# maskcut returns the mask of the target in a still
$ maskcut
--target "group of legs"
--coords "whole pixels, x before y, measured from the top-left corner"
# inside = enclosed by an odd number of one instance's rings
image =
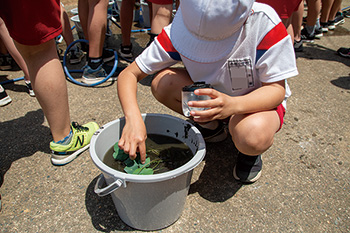
[[[298,52],[303,51],[302,42],[313,42],[315,38],[320,39],[323,35],[329,31],[335,30],[336,26],[345,22],[345,17],[350,17],[349,11],[342,11],[341,6],[343,0],[306,0],[307,6],[307,13],[306,18],[303,18],[304,6],[304,2],[302,1],[297,11],[293,13],[293,23],[292,23],[294,30],[294,43],[295,51]],[[337,53],[341,56],[349,58],[350,56],[350,47],[342,47],[337,50]],[[300,30],[301,24],[304,23],[304,29]]]
[[[84,39],[89,40],[88,55],[88,61],[87,65],[83,67],[82,83],[92,84],[100,81],[106,78],[107,74],[103,67],[103,63],[114,59],[114,53],[104,48],[104,44],[107,27],[107,12],[109,1],[107,0],[92,0],[94,1],[78,0],[78,10],[80,22],[83,29]],[[127,59],[133,59],[131,37],[131,32],[133,20],[133,16],[135,5],[135,0],[123,0],[121,5],[120,16],[122,42],[119,49],[120,56]],[[148,44],[152,42],[157,35],[161,32],[162,28],[170,23],[172,18],[173,0],[150,0],[148,2],[150,6],[151,23],[150,40]],[[70,27],[63,27],[63,35],[67,44],[71,43],[71,39]],[[67,21],[68,17],[65,16],[62,20],[62,22],[66,22],[66,25],[70,25]],[[75,56],[72,52],[72,56],[80,58],[80,55]],[[68,41],[65,37],[66,33],[68,36]],[[72,64],[72,57],[70,57],[70,61]],[[108,80],[114,80],[113,78]]]
[[[337,25],[344,22],[344,17],[341,8],[342,0],[303,0],[287,1],[263,0],[257,0],[260,2],[266,3],[274,8],[279,15],[287,30],[294,42],[294,47],[296,52],[300,52],[303,51],[303,42],[313,42],[315,38],[321,38],[323,34],[330,30],[334,30]],[[307,13],[305,18],[304,16],[304,5],[307,4]]]
[[[81,126],[76,123],[71,123],[68,100],[67,86],[64,72],[57,53],[55,37],[62,33],[67,44],[74,41],[70,31],[70,26],[67,15],[59,0],[44,1],[39,1],[34,4],[24,1],[20,3],[10,1],[6,1],[2,9],[8,9],[8,12],[0,11],[4,17],[4,21],[10,25],[8,32],[4,22],[0,21],[1,38],[4,43],[9,41],[13,43],[6,47],[11,52],[13,47],[22,60],[16,60],[25,74],[25,79],[30,80],[37,99],[49,124],[53,139],[50,145],[52,152],[51,162],[55,165],[64,165],[71,161],[86,148],[94,131],[98,128],[97,124],[93,122]],[[108,0],[79,0],[78,5],[79,16],[84,33],[85,38],[89,41],[88,62],[84,71],[97,67],[101,67],[103,62],[103,46],[106,32]],[[165,7],[154,5],[154,19],[152,24],[158,34],[162,24],[169,24],[168,18],[171,19],[172,7],[171,3],[171,11],[168,7],[167,13],[163,14]],[[40,25],[44,21],[52,26],[41,30],[46,34],[40,38],[40,36],[24,32],[31,31],[34,26]],[[30,22],[25,19],[26,14],[22,14],[23,19],[17,16],[21,14],[18,9],[17,4],[22,4],[21,9],[31,9],[31,14],[37,14],[39,17]],[[42,14],[46,11],[52,12],[53,8],[57,14],[61,11],[61,15]],[[127,3],[133,2],[132,0],[125,0],[122,2]],[[19,38],[10,37],[11,33]],[[83,144],[75,143],[82,140]],[[63,25],[64,31],[60,30]],[[18,56],[14,53],[14,58]],[[158,24],[155,22],[163,22]],[[87,73],[91,74],[88,70]]]
[[[173,0],[149,0],[148,3],[150,11],[151,30],[149,34],[150,35],[150,39],[147,45],[148,46],[161,31],[163,27],[167,26],[171,22],[172,18],[173,6]],[[120,11],[120,17],[122,38],[122,42],[119,50],[119,54],[123,57],[129,59],[133,57],[132,51],[131,32],[132,25],[133,19],[133,13],[135,4],[135,0],[123,0]],[[176,0],[176,7],[179,3],[179,0]]]
[[[3,20],[0,17],[0,40],[1,66],[1,70],[11,70],[13,65],[12,58],[19,67],[20,67],[24,74],[24,79],[29,95],[33,97],[36,96],[34,92],[31,85],[30,78],[27,66],[21,55],[18,51],[11,37],[10,36],[5,24]],[[10,103],[12,100],[10,96],[8,96],[5,90],[1,84],[0,87],[0,106],[4,106]]]
[[[11,1],[4,1],[4,8],[6,11],[0,11],[12,38],[15,46],[23,59],[27,68],[31,83],[37,99],[43,111],[49,125],[52,134],[53,140],[50,144],[52,152],[51,162],[55,165],[63,165],[71,161],[88,146],[91,136],[98,127],[96,123],[92,122],[81,126],[75,123],[71,123],[68,100],[67,83],[57,52],[55,38],[62,32],[61,28],[62,26],[60,16],[60,2],[57,0],[46,1],[31,2],[23,1],[19,3]],[[38,15],[30,21],[26,20],[29,15],[25,12],[19,12],[19,9],[25,9],[31,13]],[[40,27],[42,22],[46,22],[51,27]],[[37,34],[31,33],[36,26],[39,30]],[[81,143],[76,143],[78,139]],[[45,15],[43,12],[49,12]],[[20,8],[17,4],[21,4]]]

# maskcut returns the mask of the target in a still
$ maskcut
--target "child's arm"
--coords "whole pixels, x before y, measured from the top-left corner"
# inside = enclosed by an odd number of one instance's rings
[[[118,77],[117,87],[118,95],[125,117],[126,122],[120,139],[118,145],[123,150],[128,153],[131,159],[136,159],[136,152],[139,152],[141,157],[141,161],[143,164],[145,160],[146,152],[145,141],[147,137],[146,127],[142,118],[137,101],[137,83],[148,75],[142,72],[135,62],[130,65],[124,69]]]
[[[208,95],[213,99],[205,101],[192,101],[188,102],[188,106],[199,107],[210,107],[211,109],[203,111],[191,111],[191,115],[197,117],[193,119],[198,122],[204,122],[211,121],[217,119],[224,119],[233,115],[241,114],[245,114],[268,110],[274,109],[280,104],[281,104],[285,96],[285,79],[277,82],[271,83],[263,83],[262,87],[259,88],[245,95],[241,96],[229,96],[213,89],[197,89],[194,94],[201,95]]]

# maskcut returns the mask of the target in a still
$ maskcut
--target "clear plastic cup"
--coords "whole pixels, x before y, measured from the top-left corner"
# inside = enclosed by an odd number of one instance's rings
[[[189,117],[190,117],[190,111],[202,111],[210,108],[204,108],[191,107],[186,104],[190,101],[199,101],[212,99],[209,96],[205,95],[195,95],[194,92],[196,89],[207,88],[211,88],[213,87],[209,84],[204,83],[206,82],[196,82],[191,85],[183,87],[182,92],[182,108],[184,116]]]

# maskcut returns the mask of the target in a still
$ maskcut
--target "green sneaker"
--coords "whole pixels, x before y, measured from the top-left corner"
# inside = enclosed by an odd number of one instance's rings
[[[81,126],[77,122],[72,122],[71,127],[73,134],[71,141],[68,145],[64,145],[54,142],[50,142],[50,149],[52,150],[51,157],[51,161],[53,165],[63,165],[67,164],[76,158],[80,154],[84,151],[89,148],[89,144],[92,136],[97,129],[99,128],[98,124],[94,122],[90,122]]]

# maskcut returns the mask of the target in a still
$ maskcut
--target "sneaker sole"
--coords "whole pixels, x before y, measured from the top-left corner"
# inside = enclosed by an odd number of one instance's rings
[[[131,54],[125,54],[120,51],[118,51],[120,57],[121,56],[123,58],[128,59],[132,59],[133,57],[133,55]]]
[[[105,77],[103,78],[87,78],[83,76],[82,81],[83,83],[88,84],[94,84],[99,82],[105,79]],[[106,80],[108,82],[117,81],[117,77],[111,77]]]
[[[0,100],[0,106],[4,106],[12,102],[12,98],[11,100],[10,96],[8,96]]]
[[[238,181],[240,181],[246,183],[253,183],[258,180],[261,176],[261,170],[257,175],[257,176],[250,180],[244,180],[244,181],[239,178],[236,174],[236,166],[234,166],[233,173],[234,178]]]
[[[320,39],[322,36],[323,38],[323,33],[321,34],[315,34],[315,38]]]
[[[79,59],[75,60],[71,60],[68,62],[72,65],[79,64],[80,63],[82,59],[79,60]]]
[[[71,162],[76,158],[83,152],[89,148],[90,144],[89,144],[82,148],[81,148],[73,153],[73,154],[65,156],[66,155],[56,155],[52,153],[51,156],[51,161],[53,165],[55,165],[60,166],[65,165]]]
[[[103,62],[106,63],[115,59],[115,56],[111,57],[105,58],[103,58]]]
[[[314,43],[314,40],[308,39],[303,39],[303,42],[310,43]]]
[[[345,20],[343,19],[335,23],[335,26],[337,26],[341,24],[344,24],[345,22]]]

